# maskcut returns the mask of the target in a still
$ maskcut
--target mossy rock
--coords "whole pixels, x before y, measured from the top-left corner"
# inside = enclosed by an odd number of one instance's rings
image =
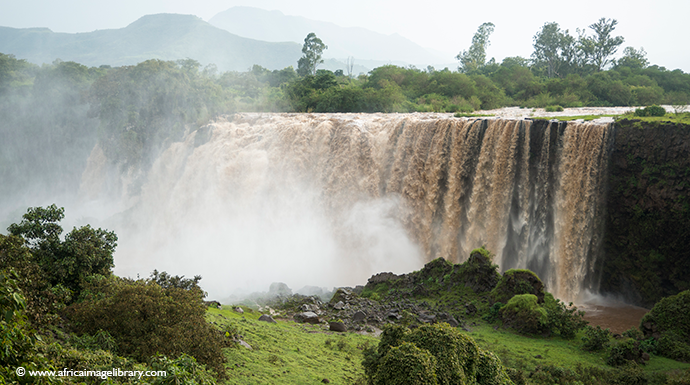
[[[492,291],[490,295],[493,302],[507,303],[514,295],[531,294],[537,297],[537,302],[540,304],[544,303],[545,292],[543,283],[535,273],[529,270],[521,269],[510,269],[504,273],[496,286]]]
[[[496,287],[502,276],[498,272],[498,266],[492,263],[492,254],[483,248],[479,248],[472,251],[468,260],[459,267],[460,279],[464,284],[472,289],[475,293],[490,292]]]
[[[454,265],[446,260],[442,258],[437,258],[424,265],[423,269],[418,273],[419,277],[423,282],[428,280],[430,278],[437,278],[439,282],[442,281],[443,277],[448,274],[452,272]]]

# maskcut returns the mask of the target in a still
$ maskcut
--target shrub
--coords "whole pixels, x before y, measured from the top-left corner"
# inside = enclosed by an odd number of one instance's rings
[[[589,351],[599,351],[603,349],[608,345],[611,333],[609,329],[602,329],[597,325],[595,329],[589,325],[585,327],[585,334],[582,339],[583,343],[583,349]]]
[[[587,325],[587,321],[584,320],[584,312],[580,311],[571,303],[567,306],[559,300],[554,298],[550,293],[546,293],[544,307],[547,312],[548,319],[547,322],[547,329],[552,333],[556,333],[566,339],[573,339],[578,331]]]
[[[512,297],[508,302],[500,311],[504,325],[511,327],[524,334],[537,334],[542,333],[547,330],[548,318],[548,314],[546,310],[538,305],[538,301],[536,296],[532,294],[520,294]]]
[[[171,357],[176,357],[183,353],[194,356],[197,360],[223,376],[225,359],[221,350],[222,346],[229,346],[231,339],[226,337],[204,319],[206,308],[203,303],[203,292],[195,286],[188,290],[175,287],[164,289],[152,280],[132,280],[113,277],[105,282],[99,282],[101,290],[92,290],[95,294],[80,303],[71,306],[68,313],[76,331],[80,334],[94,334],[101,330],[108,332],[116,341],[119,353],[143,362],[159,353]]]
[[[550,105],[545,107],[545,111],[548,112],[559,112],[564,111],[564,108],[562,106],[558,105]]]
[[[616,341],[611,344],[608,350],[606,358],[606,363],[611,366],[621,366],[629,364],[632,362],[641,362],[641,355],[642,351],[639,347],[639,342],[631,338],[627,338],[622,340]]]
[[[525,294],[531,294],[536,296],[538,303],[543,303],[545,294],[544,290],[544,286],[542,282],[536,274],[528,270],[520,269],[510,269],[504,273],[497,285],[491,292],[490,296],[493,302],[498,302],[507,303],[514,295]]]
[[[662,107],[657,105],[654,105],[646,107],[643,109],[636,109],[634,113],[635,116],[644,117],[662,117],[666,114],[666,110]]]
[[[690,361],[690,346],[687,341],[690,340],[690,319],[687,315],[690,311],[690,290],[686,290],[676,295],[664,298],[655,305],[643,318],[640,325],[645,337],[658,339],[658,344],[657,351],[659,355],[677,360]]]
[[[373,379],[373,385],[406,385],[410,384],[419,385],[434,385],[438,384],[436,373],[436,358],[426,350],[418,348],[414,343],[402,342],[399,346],[395,346],[389,349],[386,354],[382,357],[376,373]]]
[[[445,323],[430,325],[423,325],[411,331],[399,325],[389,325],[384,328],[378,348],[365,348],[363,366],[369,382],[375,384],[428,384],[452,384],[475,383],[480,385],[511,384],[509,375],[498,358],[491,353],[482,351],[472,339]],[[422,379],[419,374],[426,374]]]

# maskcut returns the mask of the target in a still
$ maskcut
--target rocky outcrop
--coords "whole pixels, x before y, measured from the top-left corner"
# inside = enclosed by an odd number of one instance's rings
[[[624,296],[630,302],[649,307],[662,298],[690,288],[690,282],[687,278],[690,274],[690,219],[690,125],[663,123],[648,123],[632,120],[624,120],[616,123],[614,145],[610,158],[606,227],[604,242],[604,256],[601,267],[596,269],[603,274],[592,278],[600,281],[600,290],[605,293],[613,293]]]

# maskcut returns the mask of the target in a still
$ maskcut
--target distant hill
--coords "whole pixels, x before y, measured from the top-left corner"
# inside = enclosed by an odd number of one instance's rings
[[[284,41],[290,41],[302,44],[308,33],[313,32],[329,47],[324,53],[324,58],[334,58],[342,60],[350,56],[355,57],[355,63],[363,64],[370,68],[387,63],[398,64],[413,64],[422,68],[440,63],[452,63],[453,59],[440,56],[397,34],[385,35],[362,28],[351,27],[345,28],[332,23],[307,19],[303,17],[285,15],[279,11],[268,11],[251,7],[243,7],[237,6],[220,13],[210,19],[208,23],[237,35],[260,40],[273,42]]]
[[[64,61],[73,61],[89,66],[109,65],[113,66],[130,65],[151,59],[173,60],[191,58],[204,65],[213,63],[222,71],[232,70],[245,71],[255,64],[271,69],[281,69],[291,65],[295,67],[301,55],[301,44],[293,42],[266,42],[238,36],[210,24],[193,15],[165,14],[157,14],[143,17],[124,28],[72,34],[64,33],[56,33],[46,28],[19,29],[4,27],[0,27],[0,52],[10,54],[37,64],[50,63],[58,58]]]

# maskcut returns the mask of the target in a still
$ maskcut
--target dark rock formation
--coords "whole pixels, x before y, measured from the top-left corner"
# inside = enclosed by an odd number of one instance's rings
[[[272,317],[272,316],[265,314],[264,314],[257,320],[272,323],[276,323],[276,322]]]

